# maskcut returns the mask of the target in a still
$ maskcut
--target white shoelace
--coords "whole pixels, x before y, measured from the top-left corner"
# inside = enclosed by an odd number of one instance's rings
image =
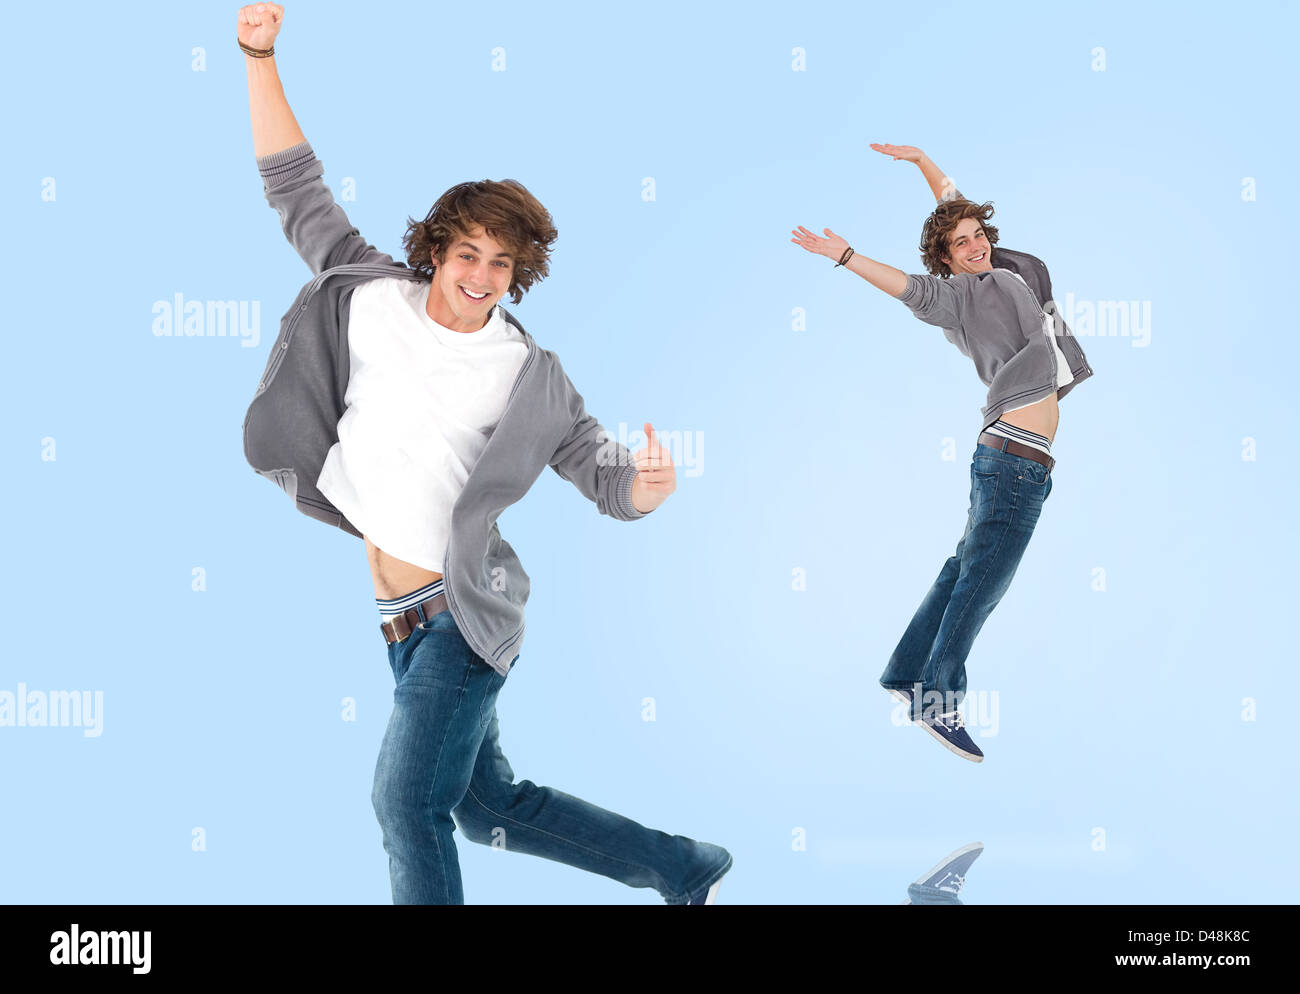
[[[955,730],[964,728],[964,720],[959,710],[937,715],[935,720],[951,730]]]

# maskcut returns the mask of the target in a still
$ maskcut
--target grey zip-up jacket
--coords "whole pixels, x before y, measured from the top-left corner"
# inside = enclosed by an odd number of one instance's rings
[[[898,297],[920,320],[941,327],[947,339],[973,361],[981,381],[988,387],[987,402],[982,409],[983,429],[994,423],[1008,408],[1036,402],[1055,392],[1060,400],[1093,372],[1077,340],[1065,324],[1052,297],[1051,282],[1045,264],[1037,257],[992,245],[990,260],[993,271],[975,274],[961,273],[945,278],[924,274],[908,274],[905,291]],[[1068,363],[1073,381],[1058,387],[1057,364],[1048,328]]]
[[[313,273],[285,315],[243,424],[245,456],[254,469],[281,487],[300,511],[360,538],[362,534],[317,490],[316,483],[329,450],[336,441],[350,370],[347,333],[352,289],[378,277],[430,279],[370,245],[353,226],[322,179],[323,167],[306,141],[290,148],[257,159],[267,201],[279,214],[285,235]],[[600,513],[625,521],[645,517],[630,501],[636,468],[632,455],[591,416],[553,351],[543,350],[504,307],[503,314],[524,336],[528,351],[499,421],[476,461],[454,506],[443,570],[446,599],[457,627],[475,652],[501,674],[508,674],[522,643],[529,579],[512,547],[501,538],[496,520],[503,510],[523,497],[547,465],[595,503]]]
[[[1060,399],[1093,374],[1092,367],[1051,300],[1047,266],[1036,257],[994,246],[991,261],[997,267],[988,273],[958,273],[947,278],[913,274],[907,275],[907,286],[898,298],[921,320],[944,330],[944,336],[975,363],[975,371],[988,390],[988,400],[982,409],[985,428],[992,424],[1010,407],[1020,407],[1054,394]],[[1052,333],[1075,379],[1064,386],[1057,386],[1057,359],[1048,335]],[[1031,290],[1031,278],[1038,277],[1042,291]],[[1037,295],[1053,304],[1045,310]],[[1024,283],[1014,276],[1021,273]]]

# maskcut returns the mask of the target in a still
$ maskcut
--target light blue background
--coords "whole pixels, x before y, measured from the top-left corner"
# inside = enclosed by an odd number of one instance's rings
[[[289,3],[276,57],[288,98],[336,193],[353,178],[349,216],[373,244],[398,256],[405,222],[462,179],[517,177],[552,211],[560,233],[549,276],[513,312],[566,369],[605,427],[697,433],[703,469],[646,521],[614,522],[549,471],[499,522],[534,581],[522,654],[499,699],[503,747],[516,772],[663,829],[726,845],[736,859],[720,895],[728,903],[900,903],[910,881],[959,845],[985,843],[962,897],[968,902],[1271,902],[1294,836],[1294,620],[1296,320],[1289,286],[1297,225],[1290,5],[1085,5],[729,5],[355,4]],[[7,416],[0,422],[7,540],[0,688],[103,690],[103,735],[67,728],[2,728],[4,902],[390,902],[387,862],[368,792],[393,693],[362,543],[303,515],[244,462],[240,427],[283,313],[309,275],[264,200],[252,152],[245,67],[232,30],[238,4],[171,5],[152,12],[86,4],[62,7],[50,45],[15,47],[4,61],[8,147],[1,163],[9,237]],[[1080,337],[1096,375],[1062,402],[1054,489],[1017,577],[969,656],[970,689],[999,692],[999,727],[978,767],[890,720],[892,702],[875,680],[963,527],[982,388],[969,361],[896,301],[788,240],[795,224],[843,233],[860,252],[917,273],[920,224],[933,202],[918,169],[868,150],[869,141],[918,144],[973,198],[994,200],[1003,244],[1046,259],[1058,297],[1151,302],[1151,339]],[[656,893],[459,840],[469,903],[658,903]],[[261,343],[154,336],[152,307],[174,297],[261,301]],[[45,35],[49,12],[26,6],[10,12],[10,37]],[[507,71],[490,71],[493,47],[506,48]],[[357,721],[340,719],[342,698],[356,699]]]

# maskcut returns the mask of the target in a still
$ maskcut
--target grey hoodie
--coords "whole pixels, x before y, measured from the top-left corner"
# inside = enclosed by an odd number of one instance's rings
[[[909,274],[904,292],[898,298],[922,321],[942,328],[946,338],[973,361],[981,381],[988,387],[987,402],[982,409],[982,430],[995,422],[1006,410],[1044,399],[1055,392],[1060,400],[1093,372],[1076,338],[1066,325],[1053,298],[1050,276],[1044,263],[1035,256],[992,245],[989,272],[938,277],[927,274]],[[1060,347],[1074,380],[1058,387],[1057,364],[1049,333]],[[958,190],[951,190],[943,199],[965,199]]]
[[[947,278],[909,273],[905,290],[898,298],[922,321],[942,327],[945,337],[974,362],[979,379],[988,387],[987,403],[981,410],[985,429],[1008,409],[1041,400],[1055,392],[1060,400],[1093,372],[1079,344],[1061,319],[1047,289],[1044,296],[1052,308],[1045,309],[1029,285],[1033,264],[1042,267],[1042,279],[1050,289],[1045,266],[1034,257],[995,247],[991,259],[994,270],[976,274],[960,273]],[[1057,363],[1048,334],[1053,334],[1070,368],[1074,380],[1058,388]],[[1031,270],[1022,283],[1014,274],[1025,269]],[[1006,264],[1017,256],[1017,271],[1010,271]]]
[[[362,534],[319,491],[315,485],[329,450],[336,441],[350,369],[347,333],[352,290],[361,283],[385,276],[427,281],[428,277],[376,249],[359,234],[322,180],[323,168],[307,141],[257,160],[268,202],[279,214],[285,235],[313,273],[285,315],[243,424],[244,452],[252,468],[282,488],[300,511],[360,538]],[[502,313],[525,338],[528,351],[498,424],[475,463],[452,510],[450,536],[444,561],[445,593],[454,622],[475,652],[501,674],[508,674],[522,643],[529,579],[512,547],[501,538],[496,520],[503,510],[523,497],[547,465],[595,503],[599,512],[622,521],[644,518],[629,499],[636,469],[630,450],[615,441],[589,413],[554,353],[541,348],[508,311]]]

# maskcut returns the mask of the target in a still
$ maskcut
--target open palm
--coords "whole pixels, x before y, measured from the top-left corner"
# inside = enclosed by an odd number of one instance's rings
[[[921,149],[912,146],[874,143],[870,143],[868,147],[883,154],[891,156],[896,160],[900,159],[914,163],[919,162],[924,154]]]
[[[800,245],[810,252],[838,260],[849,246],[847,241],[827,228],[822,229],[828,237],[820,237],[801,225],[796,229],[792,229],[792,242]]]

